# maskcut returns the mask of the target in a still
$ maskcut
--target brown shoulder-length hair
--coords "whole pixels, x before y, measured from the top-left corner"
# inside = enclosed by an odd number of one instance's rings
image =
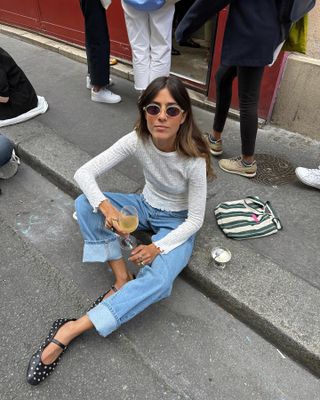
[[[184,85],[180,79],[174,76],[167,77],[160,77],[151,82],[138,100],[139,118],[135,126],[136,131],[138,135],[142,140],[146,140],[150,135],[147,125],[145,114],[144,107],[153,102],[158,93],[163,89],[167,88],[171,95],[179,106],[183,109],[186,117],[184,122],[181,124],[177,134],[175,146],[178,153],[189,157],[201,157],[205,159],[208,176],[213,177],[214,175],[212,168],[210,151],[207,141],[197,126],[194,120],[192,110],[190,98],[188,93]]]

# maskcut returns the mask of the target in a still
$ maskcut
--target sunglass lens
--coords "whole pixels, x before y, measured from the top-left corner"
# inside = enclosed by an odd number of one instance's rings
[[[146,108],[147,113],[154,116],[159,114],[160,113],[160,109],[159,106],[155,105],[148,105]]]
[[[166,111],[167,115],[171,117],[175,117],[179,115],[181,111],[180,110],[179,108],[174,106],[169,106],[171,107],[168,107]]]

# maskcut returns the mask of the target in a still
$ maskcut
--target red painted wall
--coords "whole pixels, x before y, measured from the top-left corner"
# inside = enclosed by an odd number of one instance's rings
[[[54,36],[61,38],[64,40],[78,44],[83,45],[84,39],[83,19],[78,0],[38,0],[39,8],[39,15],[42,32]],[[12,2],[16,2],[16,0],[11,0]]]
[[[39,15],[38,0],[25,0],[21,1],[17,0],[1,0],[0,7],[0,20],[6,23],[32,29],[39,29],[40,27],[39,21],[40,21]]]

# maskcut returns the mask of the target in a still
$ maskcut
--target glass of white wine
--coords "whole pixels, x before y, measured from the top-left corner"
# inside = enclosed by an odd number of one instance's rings
[[[118,224],[120,228],[121,232],[129,234],[137,229],[139,222],[138,213],[137,209],[133,206],[125,206],[120,210],[120,214],[118,220]],[[120,244],[121,248],[127,250],[131,250],[136,247],[137,243],[135,238],[131,235],[120,238]]]

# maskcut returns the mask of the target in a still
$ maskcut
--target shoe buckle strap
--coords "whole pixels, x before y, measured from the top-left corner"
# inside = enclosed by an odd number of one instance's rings
[[[53,338],[49,341],[57,345],[63,350],[65,350],[67,346],[66,346],[62,343],[56,339],[54,338]]]

